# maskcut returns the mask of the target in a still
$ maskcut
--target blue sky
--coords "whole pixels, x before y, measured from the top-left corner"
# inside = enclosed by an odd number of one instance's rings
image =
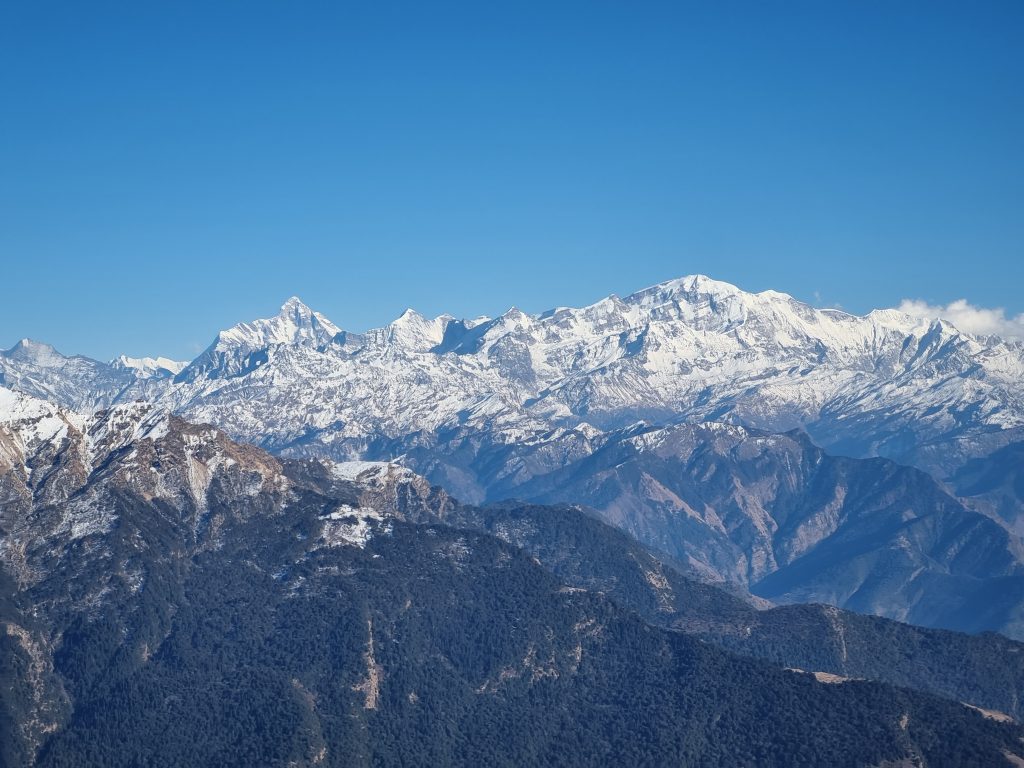
[[[294,293],[344,327],[358,331],[390,321],[409,305],[427,314],[492,315],[513,304],[530,311],[625,293],[668,278],[700,271],[755,291],[774,287],[806,300],[859,312],[913,298],[940,305],[959,300],[1024,313],[1024,2],[645,2],[389,3],[385,2],[55,3],[0,3],[0,347],[27,336],[104,359],[120,352],[190,357],[222,327],[271,312]]]

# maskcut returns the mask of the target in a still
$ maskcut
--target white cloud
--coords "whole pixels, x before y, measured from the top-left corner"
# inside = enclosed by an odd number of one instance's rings
[[[1003,308],[987,308],[974,306],[964,299],[958,299],[945,306],[933,305],[921,300],[911,299],[904,299],[897,308],[901,312],[917,317],[929,319],[940,318],[949,322],[959,329],[968,333],[984,336],[993,334],[1012,339],[1024,340],[1024,314],[1008,316]]]
[[[835,302],[826,304],[819,290],[813,291],[814,306],[820,308],[842,310],[843,308],[842,304]]]

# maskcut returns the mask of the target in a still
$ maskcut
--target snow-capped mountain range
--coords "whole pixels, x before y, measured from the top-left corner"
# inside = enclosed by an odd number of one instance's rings
[[[1016,603],[1000,604],[998,590],[972,596],[968,581],[989,589],[1023,562],[1024,507],[1018,457],[1024,453],[1024,344],[995,337],[982,338],[888,309],[861,316],[813,308],[777,291],[752,294],[705,277],[691,276],[580,308],[558,308],[533,316],[514,308],[494,319],[427,318],[409,309],[385,328],[349,333],[292,297],[274,317],[239,324],[218,334],[209,348],[187,365],[159,358],[105,362],[62,355],[46,345],[25,340],[0,355],[0,384],[83,413],[140,400],[284,456],[318,456],[338,461],[397,460],[467,503],[516,498],[584,503],[649,546],[685,560],[705,578],[729,580],[778,600],[816,600],[944,626],[1020,631]],[[944,484],[925,493],[887,464],[850,469],[855,481],[834,481],[813,452],[783,452],[752,463],[743,458],[761,438],[745,437],[714,463],[716,480],[703,469],[707,449],[679,439],[668,456],[631,437],[667,427],[719,423],[776,433],[798,428],[830,453],[862,458],[880,456],[923,469]],[[880,551],[865,554],[879,567],[851,566],[838,576],[822,566],[804,566],[851,530],[858,536],[884,518],[896,526],[868,537]],[[962,602],[989,606],[984,616],[961,618],[937,596],[952,587],[921,588],[923,572],[937,585],[955,570]],[[798,490],[808,512],[798,537],[815,543],[794,558],[789,495],[764,484]],[[1007,541],[976,521],[964,527],[962,505],[993,518],[1011,534]],[[907,576],[898,586],[870,589],[879,570]],[[976,551],[980,570],[965,569],[949,547]],[[869,489],[887,487],[884,503]]]
[[[56,403],[80,412],[92,411],[117,403],[158,399],[165,393],[170,380],[188,364],[161,358],[131,358],[123,355],[108,363],[77,355],[65,356],[48,344],[25,338],[6,351],[0,351],[0,384]]]
[[[583,308],[560,307],[534,316],[514,308],[494,319],[458,320],[446,314],[430,320],[410,309],[388,326],[363,333],[347,332],[293,297],[274,318],[242,323],[219,333],[211,346],[187,366],[163,360],[101,362],[61,355],[48,346],[26,340],[0,355],[0,383],[81,411],[137,399],[157,402],[191,420],[214,423],[232,436],[288,454],[323,454],[342,459],[389,458],[470,435],[496,445],[548,439],[554,431],[575,430],[583,443],[639,420],[652,424],[720,420],[775,432],[802,427],[822,447],[851,456],[887,456],[947,478],[969,460],[1024,439],[1024,344],[995,337],[975,337],[941,320],[929,321],[885,309],[858,316],[831,309],[816,309],[779,292],[750,293],[700,275],[663,283],[622,298],[613,295]],[[469,482],[454,490],[480,498],[486,493]]]

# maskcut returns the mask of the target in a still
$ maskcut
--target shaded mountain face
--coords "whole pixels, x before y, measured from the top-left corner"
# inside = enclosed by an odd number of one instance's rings
[[[1007,521],[1009,529],[1019,536],[1024,536],[1024,440],[1007,444],[986,457],[971,459],[948,480],[952,490],[970,506],[995,518]]]
[[[487,464],[500,470],[486,481],[495,497],[516,497],[543,503],[579,503],[593,508],[606,520],[653,548],[671,555],[705,578],[741,583],[758,595],[777,602],[820,602],[924,625],[970,631],[997,630],[1016,637],[1024,636],[1024,550],[1021,541],[989,518],[966,508],[923,472],[882,459],[860,460],[827,455],[801,434],[774,435],[721,424],[626,430],[587,452],[548,471],[525,472],[545,464],[525,449]]]
[[[993,633],[971,635],[925,628],[821,605],[788,605],[768,609],[755,607],[752,600],[685,576],[686,567],[663,556],[657,557],[631,537],[576,507],[534,505],[509,502],[480,508],[449,503],[440,517],[450,524],[485,531],[531,553],[565,585],[603,594],[655,625],[682,631],[712,643],[791,668],[805,669],[847,678],[875,679],[1009,714],[1019,720],[1024,716],[1024,645]]]
[[[865,681],[824,685],[812,676],[741,658],[650,624],[598,593],[569,586],[529,555],[493,535],[413,520],[459,518],[457,504],[402,468],[366,463],[288,462],[142,405],[121,406],[86,418],[8,393],[0,433],[2,511],[0,664],[5,690],[0,717],[4,761],[10,765],[350,764],[592,764],[793,765],[794,755],[814,764],[997,764],[1019,750],[1020,728],[992,720],[962,705]]]

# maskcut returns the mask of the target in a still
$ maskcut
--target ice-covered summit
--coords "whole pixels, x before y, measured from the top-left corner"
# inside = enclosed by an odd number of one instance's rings
[[[172,376],[177,375],[188,365],[188,361],[176,361],[163,357],[149,357],[135,358],[120,354],[111,364],[116,367],[134,371],[141,377],[146,378]]]
[[[285,301],[277,314],[273,317],[240,323],[219,333],[213,346],[218,348],[241,347],[252,349],[279,344],[323,344],[328,342],[342,330],[321,314],[312,310],[297,297],[293,296]]]
[[[583,307],[560,307],[535,315],[513,308],[495,317],[460,321],[447,314],[431,319],[409,309],[387,326],[362,333],[348,333],[294,297],[273,317],[241,323],[219,333],[209,348],[173,378],[141,378],[137,369],[125,371],[84,359],[59,357],[44,365],[0,352],[0,382],[82,410],[144,397],[196,421],[213,423],[236,437],[286,453],[323,454],[336,459],[386,459],[403,454],[429,453],[465,440],[536,445],[556,430],[573,430],[585,443],[598,433],[643,420],[653,424],[716,419],[770,430],[805,429],[822,445],[855,455],[885,455],[917,464],[946,459],[941,450],[921,454],[949,440],[963,456],[996,435],[1024,429],[1024,345],[962,333],[950,324],[883,309],[863,316],[813,307],[779,291],[750,292],[700,274],[658,284],[623,297],[612,295]]]
[[[342,331],[323,315],[312,310],[297,297],[293,296],[285,301],[275,316],[238,324],[220,332],[210,347],[178,374],[182,380],[193,381],[201,377],[236,376],[260,366],[266,362],[268,350],[278,346],[306,346],[318,348],[328,344]]]

